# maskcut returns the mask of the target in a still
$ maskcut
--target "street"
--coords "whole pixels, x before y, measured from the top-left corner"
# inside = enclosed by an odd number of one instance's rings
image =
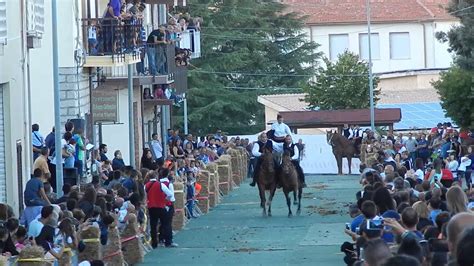
[[[175,235],[174,241],[179,244],[179,248],[171,249],[159,248],[146,255],[143,265],[294,265],[343,265],[343,257],[339,250],[340,244],[349,239],[343,232],[346,223],[351,220],[348,214],[348,203],[355,200],[355,194],[359,186],[357,176],[311,175],[306,178],[308,186],[304,191],[302,202],[302,211],[301,216],[287,217],[287,208],[283,193],[278,189],[272,205],[273,217],[262,217],[259,205],[258,189],[250,187],[246,182],[226,196],[220,204],[209,213],[189,222],[184,229]],[[294,214],[297,206],[292,206]]]

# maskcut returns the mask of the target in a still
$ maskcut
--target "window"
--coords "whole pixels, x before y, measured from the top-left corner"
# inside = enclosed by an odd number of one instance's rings
[[[410,59],[410,37],[408,32],[404,32],[402,33],[390,33],[390,58],[393,59]]]
[[[7,25],[6,6],[6,0],[0,0],[0,45],[5,45],[7,41]]]
[[[348,34],[330,34],[329,36],[330,60],[334,61],[337,60],[338,55],[344,53],[349,47],[349,38]]]
[[[360,58],[364,60],[368,60],[369,58],[368,45],[368,34],[364,33],[363,34],[359,34],[359,49],[360,53],[359,54]],[[372,59],[376,59],[374,60],[380,59],[380,51],[379,34],[377,33],[371,33],[371,51]]]

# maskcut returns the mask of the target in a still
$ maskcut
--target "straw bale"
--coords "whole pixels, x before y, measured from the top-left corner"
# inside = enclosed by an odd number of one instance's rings
[[[201,186],[200,196],[208,196],[210,191],[210,172],[208,171],[201,171],[197,178],[197,181]]]
[[[174,182],[173,185],[174,190],[183,190],[184,188],[184,183],[180,182]]]
[[[209,204],[211,208],[216,206],[218,204],[219,200],[219,181],[217,175],[212,173],[210,174],[209,197]]]
[[[140,243],[139,237],[135,237],[134,239],[123,242],[122,240],[122,247],[124,259],[128,265],[137,264],[143,262],[144,254],[143,246]],[[137,218],[135,214],[128,214],[128,219],[127,224],[124,230],[121,234],[121,239],[125,239],[129,238],[133,236],[138,236],[139,233],[137,221]]]
[[[187,221],[187,219],[185,215],[184,209],[176,209],[173,217],[172,224],[172,229],[175,231],[183,229]]]
[[[85,261],[102,260],[101,245],[100,241],[94,241],[92,242],[84,242],[85,248],[81,253],[80,251],[78,255],[80,263],[81,262],[87,260]],[[80,233],[80,239],[84,240],[89,239],[99,239],[100,237],[100,232],[99,228],[92,226],[88,226],[81,230]]]
[[[44,249],[40,246],[26,246],[19,254],[19,259],[29,259],[44,258]],[[48,266],[53,265],[52,263],[44,261],[40,261],[42,262],[18,262],[17,266]]]
[[[176,191],[176,189],[174,194],[175,198],[174,206],[176,209],[180,209],[184,208],[186,201],[186,197],[184,191]]]
[[[203,213],[208,213],[209,211],[210,206],[209,203],[209,198],[206,196],[200,196],[202,197],[198,197],[198,206],[202,212]]]
[[[69,252],[64,252],[58,261],[59,265],[64,266],[68,266],[72,265],[71,262],[72,255],[72,251],[67,251]]]
[[[219,187],[222,192],[226,195],[228,194],[231,189],[231,174],[229,165],[225,164],[227,165],[219,165],[218,169],[219,177]]]
[[[112,226],[108,228],[108,232],[107,243],[104,249],[103,254],[104,259],[103,259],[106,264],[111,266],[118,265],[123,265],[124,263],[124,257],[122,251],[122,247],[120,239],[120,235],[118,230],[116,226]]]

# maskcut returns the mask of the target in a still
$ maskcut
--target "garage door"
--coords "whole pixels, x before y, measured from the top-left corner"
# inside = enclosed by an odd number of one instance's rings
[[[4,123],[4,111],[3,96],[4,92],[3,87],[0,83],[0,202],[6,202],[7,200],[6,189],[6,181],[5,160],[5,144]]]

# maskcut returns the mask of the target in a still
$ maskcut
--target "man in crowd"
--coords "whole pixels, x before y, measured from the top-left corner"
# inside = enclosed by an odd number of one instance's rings
[[[100,161],[103,162],[107,161],[108,159],[107,155],[106,154],[108,150],[107,149],[107,145],[105,144],[100,144],[99,147]]]
[[[39,125],[37,124],[33,124],[32,127],[32,140],[31,138],[32,143],[33,155],[33,160],[35,160],[40,156],[41,148],[44,147],[44,139],[42,135],[39,131]]]
[[[149,35],[147,39],[147,53],[150,72],[151,75],[156,76],[157,73],[162,74],[166,74],[166,46],[169,42],[166,39],[166,28],[164,25],[160,25],[158,29],[152,31]]]
[[[45,192],[42,178],[44,173],[39,169],[35,169],[32,177],[27,183],[25,187],[24,194],[25,206],[45,206],[51,204]]]
[[[152,154],[158,166],[162,166],[164,162],[163,153],[163,149],[158,137],[158,135],[157,133],[153,133],[152,135],[152,139],[149,144],[152,152]]]

